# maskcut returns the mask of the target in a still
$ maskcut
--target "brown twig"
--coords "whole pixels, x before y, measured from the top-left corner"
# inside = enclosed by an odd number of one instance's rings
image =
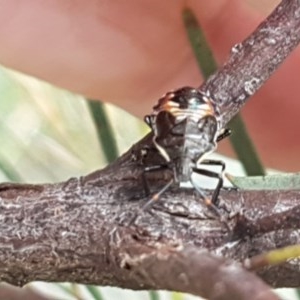
[[[231,229],[229,233],[223,223],[211,216],[205,205],[192,191],[175,188],[166,193],[160,202],[149,212],[142,213],[133,226],[127,226],[134,212],[143,205],[143,189],[140,183],[140,176],[143,168],[139,154],[144,147],[151,147],[151,137],[149,136],[137,144],[127,153],[107,168],[84,177],[53,185],[30,185],[4,184],[0,185],[1,208],[0,267],[1,280],[18,285],[22,285],[33,280],[78,282],[83,283],[118,286],[136,289],[144,288],[177,290],[218,299],[237,299],[259,299],[262,292],[268,294],[266,285],[261,282],[259,278],[246,271],[235,262],[226,261],[215,254],[240,262],[245,258],[277,247],[300,242],[296,229],[300,228],[298,213],[298,202],[300,191],[248,191],[222,191],[221,198],[225,216],[229,210],[233,215],[228,222]],[[275,287],[286,286],[300,286],[298,264],[288,263],[275,269],[279,272],[272,272],[273,268],[261,272],[261,277]],[[158,189],[166,174],[155,174],[151,179],[153,191]],[[147,160],[142,163],[151,163],[160,158],[150,154]],[[237,278],[247,278],[247,285],[240,285]],[[250,287],[256,290],[258,294],[253,294]]]
[[[242,268],[238,263],[248,257],[276,248],[300,242],[299,200],[300,191],[222,191],[221,196],[221,210],[230,230],[210,213],[200,199],[190,190],[174,188],[164,194],[161,201],[148,212],[143,212],[132,226],[127,226],[134,212],[143,205],[144,192],[140,180],[142,171],[145,165],[157,164],[161,159],[155,150],[147,157],[142,159],[141,152],[144,147],[152,148],[150,135],[137,144],[127,153],[105,169],[78,179],[74,178],[58,184],[32,185],[0,184],[0,279],[19,286],[34,280],[63,281],[116,286],[137,289],[167,289],[187,292],[214,299],[278,299],[258,277]],[[255,92],[299,42],[300,36],[299,0],[285,0],[265,22],[244,42],[236,48],[228,63],[205,83],[202,88],[209,90],[220,106],[224,124],[236,113],[249,96]],[[261,270],[260,277],[274,287],[300,287],[300,274],[298,261],[290,261],[283,265]],[[168,174],[151,174],[151,190],[156,191],[167,178]]]
[[[223,118],[223,125],[226,125],[245,103],[263,84],[273,73],[284,60],[299,43],[300,39],[300,5],[298,0],[283,0],[269,17],[246,39],[232,48],[231,55],[228,60],[221,69],[209,78],[200,88],[204,90],[209,90],[220,107]]]

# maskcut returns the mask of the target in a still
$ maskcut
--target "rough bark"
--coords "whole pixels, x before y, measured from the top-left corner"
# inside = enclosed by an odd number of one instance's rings
[[[144,192],[140,179],[144,166],[160,163],[161,158],[152,147],[151,133],[115,162],[103,170],[78,178],[73,178],[63,183],[38,185],[0,184],[0,280],[20,286],[34,280],[53,281],[65,281],[140,289],[166,289],[187,292],[213,299],[278,299],[263,281],[274,287],[300,287],[300,275],[299,260],[292,260],[282,265],[261,270],[258,276],[243,269],[240,263],[244,259],[269,250],[293,244],[300,243],[300,201],[300,191],[251,191],[223,190],[220,196],[223,222],[215,217],[192,190],[174,187],[167,191],[151,210],[144,212],[138,211],[145,201]],[[270,17],[246,40],[234,48],[228,62],[200,88],[209,91],[219,104],[225,124],[236,114],[247,98],[255,92],[300,41],[300,0],[284,0]],[[155,193],[171,174],[162,173],[150,174],[151,190]],[[144,146],[153,150],[146,158],[140,155]],[[135,224],[127,225],[135,212],[140,212]]]
[[[161,200],[148,212],[140,212],[139,208],[144,204],[144,192],[140,179],[145,164],[157,163],[160,157],[150,154],[147,159],[141,160],[141,150],[145,147],[151,147],[151,135],[138,143],[122,157],[105,169],[80,178],[73,178],[63,183],[38,185],[0,184],[1,211],[0,266],[1,280],[18,286],[34,280],[53,281],[65,281],[124,287],[135,289],[166,289],[182,291],[204,296],[211,299],[250,299],[261,299],[261,293],[265,293],[263,299],[274,299],[265,285],[253,274],[245,270],[237,263],[248,257],[276,248],[300,242],[299,191],[222,191],[221,196],[222,215],[227,219],[230,230],[208,210],[192,189],[174,188],[164,194]],[[283,265],[262,270],[259,276],[274,287],[300,287],[300,276],[298,261],[291,261]],[[152,192],[157,191],[169,175],[160,173],[152,175],[150,179]],[[128,226],[134,212],[141,214],[133,225]],[[244,286],[239,283],[248,282]]]
[[[199,89],[209,90],[220,107],[223,118],[223,125],[227,124],[245,103],[264,83],[298,44],[300,39],[300,5],[299,0],[283,0],[268,18],[246,39],[232,48],[230,57],[223,67],[209,78]]]

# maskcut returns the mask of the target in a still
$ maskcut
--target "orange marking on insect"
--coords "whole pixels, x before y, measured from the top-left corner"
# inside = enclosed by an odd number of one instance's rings
[[[212,204],[212,203],[211,199],[207,198],[205,198],[204,201],[207,206],[211,206]]]
[[[158,193],[154,195],[153,195],[152,199],[155,201],[159,200],[159,194]]]

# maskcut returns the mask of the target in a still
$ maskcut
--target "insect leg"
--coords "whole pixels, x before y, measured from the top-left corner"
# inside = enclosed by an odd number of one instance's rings
[[[134,215],[129,222],[129,225],[132,225],[136,220],[139,214],[140,213],[145,211],[149,209],[153,204],[159,200],[161,195],[173,184],[174,180],[173,177],[161,190],[153,195],[139,210],[134,213]]]
[[[145,167],[142,174],[142,182],[146,197],[148,197],[150,194],[150,190],[148,182],[146,176],[147,173],[154,172],[166,169],[168,168],[168,165],[164,164],[160,165],[156,165]]]
[[[225,164],[223,161],[217,160],[205,160],[201,162],[201,164],[208,165],[212,165],[221,166],[221,172],[218,173],[213,171],[204,169],[196,168],[193,169],[193,172],[206,176],[219,179],[218,180],[218,182],[213,194],[211,201],[213,205],[214,204],[216,207],[218,204],[218,197],[221,189],[223,185],[223,173],[225,169]]]
[[[231,135],[232,131],[230,130],[232,129],[227,128],[223,129],[222,133],[218,135],[217,140],[217,142],[219,142],[225,138]]]
[[[204,169],[195,168],[192,170],[196,173],[206,176],[216,178],[218,179],[218,183],[216,188],[211,199],[209,199],[197,184],[193,181],[192,177],[192,175],[190,180],[194,187],[203,198],[205,203],[207,206],[209,208],[219,217],[220,221],[224,224],[228,231],[230,231],[229,225],[228,225],[227,221],[223,219],[223,217],[220,212],[218,206],[218,198],[220,190],[223,184],[223,180],[222,175],[225,168],[225,163],[221,161],[210,160],[206,160],[202,162],[201,163],[201,164],[216,165],[222,166],[222,171],[219,173]]]
[[[193,177],[192,179],[192,175],[190,179],[190,180],[193,186],[197,191],[203,199],[206,206],[212,210],[217,216],[221,218],[221,215],[217,207],[212,201],[199,186],[195,183]],[[201,174],[200,172],[199,174]]]
[[[129,225],[132,225],[135,221],[140,213],[147,210],[148,209],[158,200],[159,200],[160,196],[171,186],[174,181],[174,170],[173,172],[173,178],[158,192],[153,195],[139,210],[134,213],[134,215],[129,222]],[[150,172],[154,172],[169,168],[170,170],[170,166],[166,164],[161,164],[163,165],[155,165],[147,167],[144,168],[142,175],[142,179],[144,187],[145,192],[148,196],[150,193],[148,182],[146,178],[146,174]]]
[[[143,211],[147,210],[150,207],[158,200],[159,200],[160,196],[173,184],[174,180],[173,177],[161,190],[153,195],[146,203],[141,209]]]

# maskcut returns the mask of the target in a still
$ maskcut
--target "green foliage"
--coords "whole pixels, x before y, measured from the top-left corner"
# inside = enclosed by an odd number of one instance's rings
[[[149,291],[149,294],[150,300],[160,300],[160,297],[157,291]]]
[[[110,123],[109,117],[106,112],[104,104],[98,101],[88,101],[88,105],[94,122],[96,127],[98,139],[103,152],[105,155],[107,162],[111,162],[115,160],[118,156],[118,151],[114,133],[112,127]]]

